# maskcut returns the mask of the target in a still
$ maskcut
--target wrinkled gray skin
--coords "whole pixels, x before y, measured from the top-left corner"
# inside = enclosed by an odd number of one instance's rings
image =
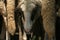
[[[55,37],[55,25],[56,19],[56,15],[55,11],[56,13],[55,6],[55,0],[21,0],[21,1],[18,6],[20,8],[21,8],[24,14],[24,16],[25,20],[23,20],[24,28],[26,32],[29,32],[30,31],[32,27],[31,27],[33,23],[30,18],[31,18],[31,13],[33,9],[34,7],[35,9],[35,4],[40,4],[40,1],[42,6],[41,13],[43,20],[43,24],[45,32],[45,39],[43,40],[56,40]],[[47,39],[47,37],[48,37],[48,38]]]

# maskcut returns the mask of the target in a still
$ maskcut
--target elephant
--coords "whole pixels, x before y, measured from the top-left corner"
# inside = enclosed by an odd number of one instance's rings
[[[36,20],[34,19],[37,18],[36,19],[41,15],[42,16],[43,22],[43,27],[45,31],[45,36],[44,40],[56,40],[55,31],[55,26],[57,13],[56,13],[59,8],[59,2],[58,4],[59,0],[20,0],[19,4],[18,4],[17,8],[22,10],[23,14],[22,12],[23,16],[22,18],[21,16],[23,24],[25,32],[28,34],[29,34],[32,28],[32,26],[35,22]],[[35,18],[32,19],[31,16],[32,16],[32,12],[34,9],[35,7],[36,9],[37,4],[40,8],[41,6],[41,10],[39,10],[38,13],[35,13],[39,15],[37,16],[35,16]],[[40,13],[40,11],[41,11],[41,14]]]
[[[15,21],[18,28],[20,28],[20,33],[21,35],[19,35],[23,37],[23,40],[27,39],[26,40],[30,40],[30,39],[33,40],[35,35],[36,37],[35,39],[37,39],[38,40],[39,39],[39,37],[43,37],[44,34],[43,33],[44,33],[44,30],[43,31],[42,18],[41,15],[39,15],[40,12],[40,6],[37,5],[36,8],[33,9],[33,11],[32,11],[31,19],[33,21],[34,20],[34,24],[32,25],[32,28],[30,32],[31,32],[31,34],[29,34],[27,33],[26,35],[24,31],[25,31],[24,26],[23,26],[24,22],[22,21],[22,17],[23,17],[23,11],[20,8],[16,8],[16,10],[15,10]],[[37,17],[38,14],[39,16]],[[26,39],[25,37],[27,37]],[[43,38],[41,38],[43,40]],[[22,28],[22,31],[21,31]],[[22,35],[21,32],[22,32]],[[22,39],[20,38],[22,40]],[[38,10],[39,10],[39,11]],[[37,14],[36,14],[37,13]],[[35,19],[35,20],[34,19]]]

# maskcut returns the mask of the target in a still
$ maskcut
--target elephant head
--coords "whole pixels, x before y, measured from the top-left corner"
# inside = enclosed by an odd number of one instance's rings
[[[24,17],[22,19],[23,21],[24,28],[26,32],[30,32],[31,29],[32,29],[32,26],[35,21],[34,19],[35,19],[35,17],[37,17],[37,15],[38,13],[35,13],[35,11],[37,12],[40,12],[40,5],[41,4],[40,1],[37,1],[37,0],[22,0],[20,2],[18,5],[17,8],[20,8],[22,10],[23,14]],[[35,17],[34,18],[32,18],[35,15]],[[33,12],[33,10],[36,10]],[[32,14],[35,14],[32,16]],[[32,19],[34,20],[32,21]],[[38,6],[39,5],[39,6]],[[38,11],[39,10],[39,11]],[[36,19],[37,19],[37,18]]]

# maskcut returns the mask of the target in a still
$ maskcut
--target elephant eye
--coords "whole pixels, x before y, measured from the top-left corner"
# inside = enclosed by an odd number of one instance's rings
[[[31,13],[32,13],[31,16],[31,20],[33,21],[36,15],[39,16],[36,14],[40,13],[41,7],[39,5],[35,5],[37,6],[33,9]]]

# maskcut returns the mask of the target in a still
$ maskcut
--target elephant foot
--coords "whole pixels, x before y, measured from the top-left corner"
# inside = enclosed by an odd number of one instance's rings
[[[44,40],[56,40],[56,36],[54,35],[53,34],[50,38],[49,36],[46,32],[45,35]]]
[[[48,34],[46,32],[45,35],[44,40],[48,40]]]
[[[56,37],[52,37],[51,40],[56,40]]]

